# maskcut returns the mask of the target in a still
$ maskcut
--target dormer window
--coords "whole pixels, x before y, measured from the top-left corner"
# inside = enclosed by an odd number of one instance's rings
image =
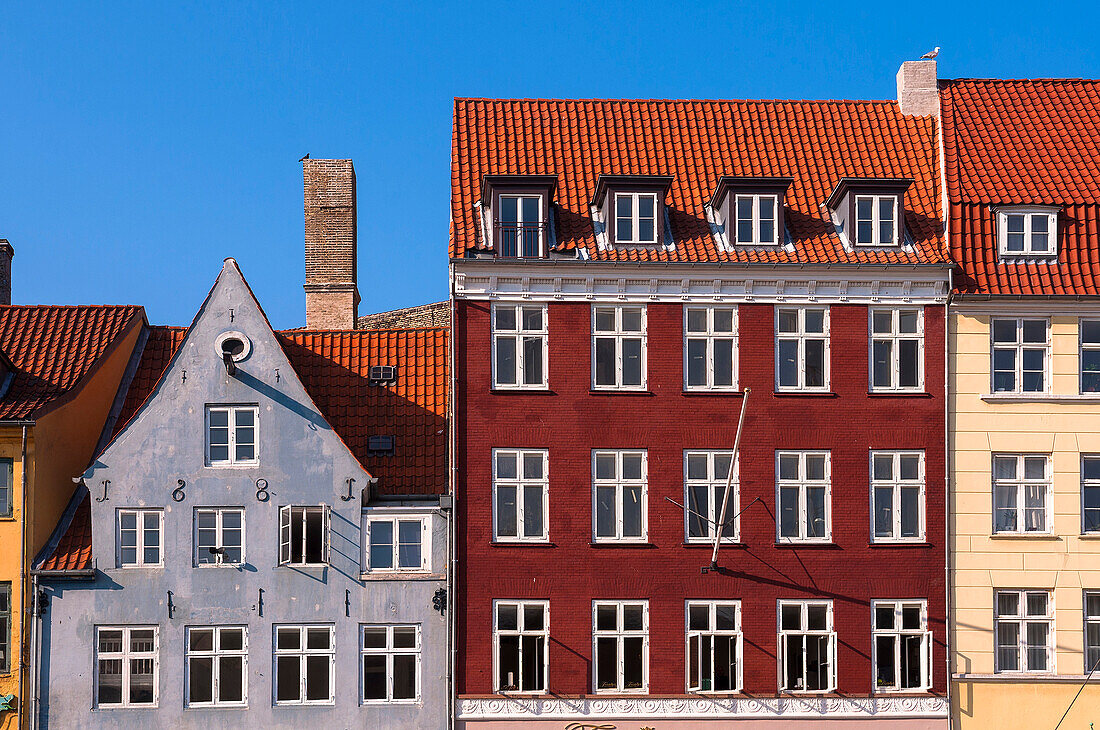
[[[724,233],[718,234],[718,240],[731,246],[777,246],[785,237],[784,209],[786,192],[792,182],[792,178],[752,178],[724,176],[720,180],[711,200],[710,205],[714,215],[714,222]]]
[[[855,241],[856,245],[879,246],[897,246],[897,214],[898,208],[896,195],[856,195],[855,200]]]
[[[656,220],[657,198],[656,193],[615,193],[615,243],[652,244],[657,243],[657,229]]]
[[[509,175],[505,176],[486,176],[483,181],[482,200],[482,209],[489,214],[488,220],[483,219],[485,234],[490,247],[498,258],[545,258],[552,247],[550,220],[551,203],[556,181],[556,176],[535,175],[531,176]]]
[[[1002,257],[1053,257],[1057,255],[1056,237],[1057,223],[1057,208],[1014,207],[997,209],[997,216],[999,252]]]
[[[905,208],[904,201],[905,193],[913,181],[906,179],[842,178],[835,187],[826,204],[846,246],[871,247],[893,247],[901,245],[905,240]]]

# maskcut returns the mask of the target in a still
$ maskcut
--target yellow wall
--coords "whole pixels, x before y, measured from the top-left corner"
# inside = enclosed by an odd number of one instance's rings
[[[29,591],[29,564],[47,542],[75,489],[72,479],[82,473],[90,462],[140,332],[140,327],[135,327],[115,347],[88,377],[69,400],[40,417],[28,431],[27,462],[27,491],[30,499],[25,499],[21,489],[21,467],[22,429],[18,427],[0,427],[0,457],[13,458],[13,519],[0,521],[0,582],[12,583],[12,656],[10,673],[0,676],[0,695],[13,693],[19,696],[19,716],[9,713],[0,714],[0,730],[12,730],[17,727],[25,705],[29,702],[26,683],[22,681],[21,665],[29,661],[29,635],[21,620],[24,591]],[[20,556],[21,534],[24,517],[27,521],[27,549]],[[28,573],[27,586],[20,586],[20,557]]]
[[[1100,538],[1081,536],[1080,454],[1100,452],[1100,401],[1075,398],[1078,393],[1078,314],[1031,304],[1009,311],[1004,304],[961,304],[956,305],[951,318],[949,430],[952,440],[952,484],[950,526],[952,538],[952,671],[957,680],[953,687],[955,716],[961,727],[1054,727],[1080,685],[1072,677],[1084,678],[1082,589],[1100,589]],[[1028,589],[1054,590],[1055,673],[1063,679],[998,675],[994,676],[993,608],[994,589]],[[1005,401],[982,397],[990,393],[990,316],[1048,317],[1051,324],[1051,393],[1044,397]],[[1053,521],[1049,536],[992,536],[993,518],[991,461],[994,452],[1051,454]],[[1090,702],[1095,716],[1100,688],[1077,702]],[[965,675],[984,675],[969,681]]]

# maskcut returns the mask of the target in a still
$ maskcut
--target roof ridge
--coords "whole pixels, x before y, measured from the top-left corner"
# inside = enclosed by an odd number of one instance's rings
[[[78,309],[140,309],[143,305],[131,304],[9,304],[5,305],[0,305],[0,310],[7,309],[69,309],[73,310]]]
[[[968,83],[1009,84],[1032,83],[1073,83],[1100,84],[1100,78],[1066,77],[1044,77],[1007,79],[997,78],[965,77],[953,79],[939,79],[940,84]]]
[[[442,331],[447,331],[451,328],[444,326],[427,326],[425,327],[410,327],[388,328],[364,329],[334,329],[330,330],[318,329],[314,330],[300,329],[276,330],[276,334],[290,336],[304,335],[333,334],[370,335],[379,333],[394,332]]]
[[[454,97],[455,102],[538,103],[633,103],[656,104],[790,104],[846,104],[897,105],[897,101],[890,99],[786,99],[780,98],[762,99],[672,98],[578,98],[532,97],[497,98],[487,97]]]

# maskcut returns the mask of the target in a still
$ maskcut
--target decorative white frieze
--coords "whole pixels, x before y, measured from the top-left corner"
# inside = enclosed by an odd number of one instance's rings
[[[502,696],[489,698],[465,698],[458,700],[458,720],[487,719],[496,720],[549,718],[608,719],[616,718],[645,719],[659,718],[680,719],[705,718],[854,718],[947,717],[949,707],[946,698],[930,696],[864,697],[842,697],[726,698],[704,697],[670,698],[643,697],[633,698],[535,698]]]

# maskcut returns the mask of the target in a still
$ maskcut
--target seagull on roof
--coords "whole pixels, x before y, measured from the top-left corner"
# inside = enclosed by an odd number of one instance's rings
[[[306,153],[303,157],[299,159],[299,163],[300,162],[310,159],[310,154]]]
[[[924,54],[919,58],[923,59],[932,59],[936,58],[941,50],[939,46],[936,46],[933,50],[928,52]]]

